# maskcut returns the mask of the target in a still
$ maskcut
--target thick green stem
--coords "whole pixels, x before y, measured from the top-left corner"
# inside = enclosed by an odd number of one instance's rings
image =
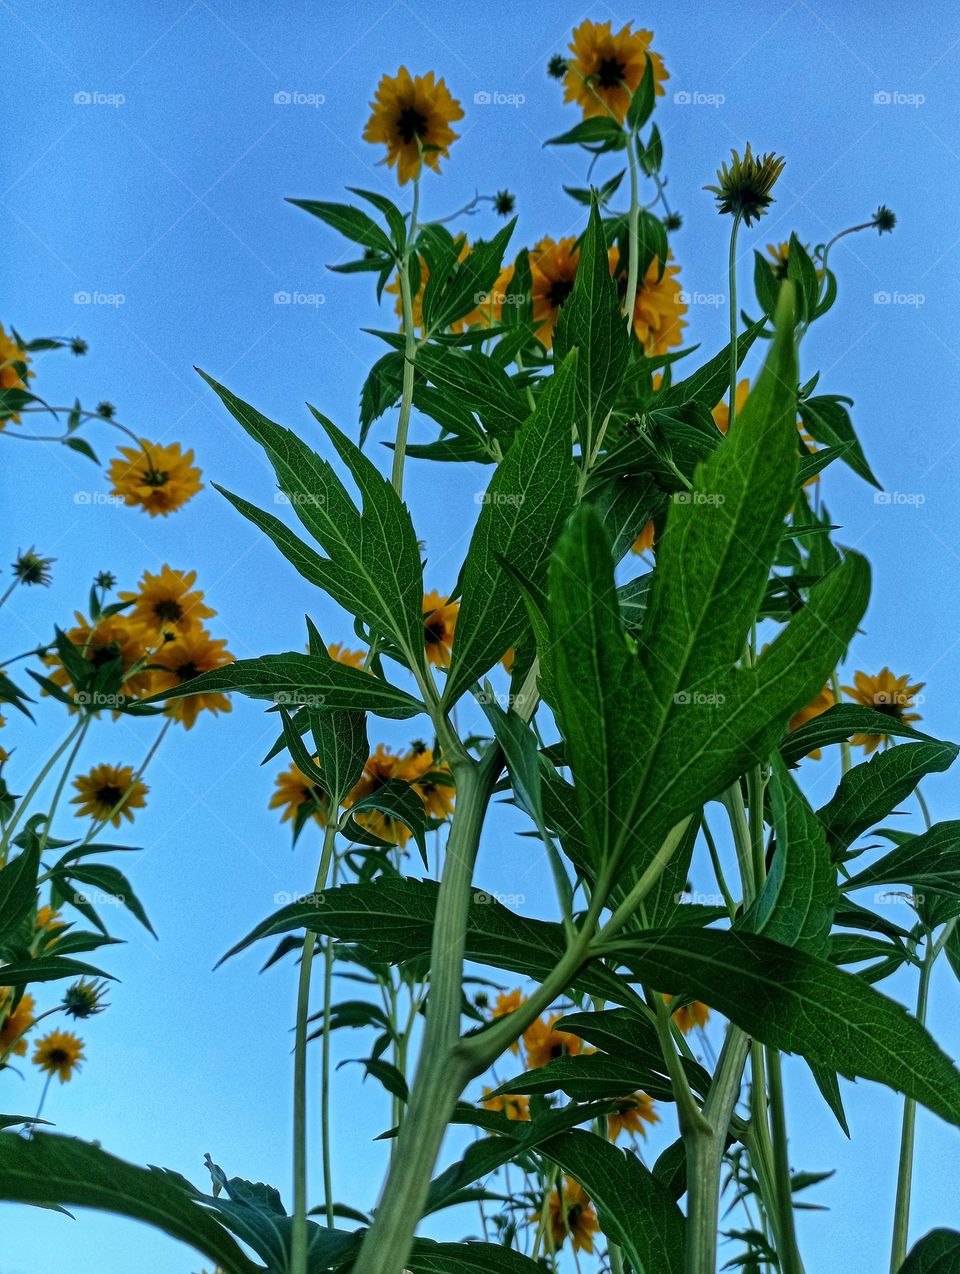
[[[632,331],[639,277],[639,201],[636,150],[636,133],[630,132],[627,141],[627,151],[630,180],[630,206],[628,216],[628,269],[625,302],[625,310],[628,333]]]
[[[891,1249],[890,1272],[896,1274],[906,1259],[912,1186],[916,1115],[916,1101],[905,1097],[903,1113],[895,1208]],[[931,972],[939,949],[928,933],[919,984],[916,1016],[921,1025],[925,1025]]]
[[[778,1254],[782,1274],[805,1274],[796,1236],[788,1150],[788,1140],[780,1054],[778,1050],[767,1047],[766,1052],[773,1175],[778,1219]]]
[[[416,250],[415,245],[420,189],[419,176],[414,180],[413,201],[405,249],[398,266],[405,345],[401,403],[396,436],[391,478],[392,484],[398,495],[402,495],[404,465],[413,395],[417,342],[414,321],[412,292],[410,283],[409,264],[411,252]]]
[[[293,1148],[294,1206],[291,1245],[291,1274],[307,1274],[307,1061],[306,1054],[311,975],[316,935],[309,931],[305,935],[301,959],[295,1029],[294,1072]],[[319,894],[325,887],[330,864],[334,853],[337,825],[331,821],[325,829],[321,858],[314,891]]]

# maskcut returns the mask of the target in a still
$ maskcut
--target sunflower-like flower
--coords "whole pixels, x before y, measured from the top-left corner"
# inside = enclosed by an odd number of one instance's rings
[[[366,660],[366,654],[363,650],[357,651],[351,650],[340,643],[329,643],[327,647],[327,653],[335,662],[362,670]]]
[[[151,639],[142,626],[124,614],[104,615],[92,624],[80,612],[75,612],[76,624],[65,633],[69,641],[78,648],[84,659],[97,669],[119,658],[124,679],[119,690],[128,697],[148,692],[150,678],[144,664],[152,649]],[[44,661],[50,669],[49,678],[56,685],[67,688],[71,683],[71,678],[57,652],[46,655]]]
[[[327,825],[330,809],[330,798],[325,790],[302,773],[294,763],[288,769],[277,776],[274,793],[270,800],[268,808],[282,810],[281,822],[294,821],[295,827],[308,819],[314,819],[322,828]]]
[[[450,126],[452,122],[463,118],[464,113],[458,101],[452,97],[443,79],[437,80],[433,71],[421,76],[411,76],[406,67],[401,66],[395,76],[383,75],[370,105],[372,113],[364,129],[363,138],[368,142],[385,144],[387,148],[386,163],[396,169],[400,185],[420,175],[422,162],[438,172],[440,157],[448,158],[450,144],[459,137]]]
[[[63,927],[60,912],[45,904],[38,909],[36,917],[35,926],[38,932],[52,932]]]
[[[554,329],[561,306],[572,292],[579,263],[579,250],[575,236],[569,236],[555,242],[551,237],[545,237],[538,242],[530,255],[531,297],[536,337],[546,349],[552,348]]]
[[[215,616],[216,612],[204,603],[204,594],[193,587],[196,580],[196,572],[180,572],[164,564],[159,574],[145,571],[136,592],[122,592],[118,595],[121,601],[134,603],[129,614],[134,621],[140,623],[158,638],[166,634],[182,634],[202,625],[203,620]]]
[[[374,752],[369,756],[359,780],[343,802],[348,809],[365,797],[375,792],[392,780],[405,780],[405,770],[410,758],[402,756],[389,750],[384,744],[378,744]],[[406,845],[411,833],[406,824],[384,812],[376,810],[362,810],[356,816],[356,822],[382,841],[402,847]]]
[[[33,547],[25,551],[19,551],[15,560],[12,564],[12,572],[19,583],[26,586],[49,586],[51,579],[50,567],[56,559],[38,555]]]
[[[179,635],[175,641],[166,643],[155,655],[152,662],[153,689],[155,693],[172,690],[194,679],[203,673],[217,669],[233,661],[233,657],[226,648],[225,640],[214,640],[205,629],[199,627]],[[193,727],[200,712],[206,710],[214,713],[231,711],[232,705],[227,695],[217,692],[206,692],[172,700],[166,707],[166,714],[183,725],[188,730]]]
[[[664,82],[669,76],[661,57],[649,48],[653,36],[652,32],[644,30],[633,31],[628,23],[618,32],[613,34],[611,22],[601,23],[585,20],[574,30],[570,50],[573,55],[566,63],[564,101],[580,104],[584,118],[612,114],[621,124],[625,120],[633,94],[641,82],[648,63],[652,64],[655,92],[659,96],[664,94]]]
[[[2,324],[0,324],[0,392],[11,389],[27,390],[26,381],[35,375],[28,368],[30,358],[13,337],[8,336]],[[9,419],[18,424],[21,417],[17,413],[0,420],[0,430],[1,432]]]
[[[788,725],[788,730],[793,731],[833,707],[836,701],[833,689],[829,684],[825,684],[812,701],[793,716]],[[820,748],[816,748],[807,754],[812,760],[819,760],[822,754]]]
[[[562,1184],[558,1182],[550,1197],[548,1220],[554,1250],[560,1249],[569,1236],[575,1253],[582,1250],[592,1255],[594,1248],[594,1236],[600,1228],[595,1210],[586,1192],[573,1178],[566,1176]],[[541,1215],[537,1211],[530,1219],[539,1220]]]
[[[728,434],[729,424],[729,403],[723,398],[713,409],[711,413],[719,431],[724,435]],[[736,408],[736,417],[740,414],[744,406],[750,390],[749,380],[745,378],[737,382],[735,398]]]
[[[774,200],[771,192],[785,165],[785,160],[772,152],[757,156],[752,153],[751,145],[747,143],[742,159],[736,150],[732,150],[730,164],[724,162],[716,173],[717,184],[703,187],[715,195],[719,212],[741,217],[747,226],[760,218]]]
[[[62,1006],[67,1015],[78,1020],[84,1020],[105,1010],[107,1006],[105,996],[107,985],[105,981],[85,979],[81,978],[70,986],[63,995]]]
[[[505,1114],[509,1119],[520,1121],[530,1121],[529,1098],[520,1094],[510,1095],[504,1094],[492,1097],[488,1096],[493,1090],[488,1086],[484,1086],[484,1096],[481,1103],[485,1109]]]
[[[925,683],[910,684],[909,675],[895,676],[888,667],[884,667],[879,673],[873,676],[859,671],[854,674],[854,685],[842,688],[856,702],[873,709],[899,722],[908,724],[921,719],[920,713],[908,711],[915,706],[915,697],[923,690]],[[862,746],[868,756],[881,745],[889,743],[891,737],[881,734],[855,734],[851,741],[856,746]]]
[[[577,1037],[568,1033],[554,1029],[556,1022],[560,1019],[560,1014],[555,1014],[545,1021],[541,1018],[532,1023],[523,1034],[528,1069],[536,1069],[563,1055],[577,1056],[582,1048],[582,1041]]]
[[[508,992],[501,992],[498,996],[491,1011],[491,1019],[497,1019],[503,1017],[519,1009],[527,998],[522,992],[520,988],[516,988]],[[515,1040],[509,1047],[510,1053],[519,1054],[519,1041]]]
[[[472,311],[450,324],[450,331],[461,333],[478,324],[488,325],[502,310],[502,296],[500,300],[498,309],[496,301],[498,294],[496,286],[486,300],[480,302]],[[423,299],[430,274],[429,266],[423,257],[419,257],[420,285],[412,300],[412,313],[414,328],[423,329],[423,315],[422,311]],[[398,275],[387,286],[385,290],[395,297],[395,313],[402,319],[403,307],[400,281]],[[464,262],[473,250],[465,236],[460,236],[457,241],[459,245],[457,258],[460,263]]]
[[[683,1035],[687,1035],[695,1027],[703,1028],[709,1017],[710,1011],[708,1006],[695,1000],[678,1008],[673,1014],[673,1020]],[[673,997],[665,993],[661,998],[668,1004]]]
[[[682,317],[687,311],[678,277],[680,266],[667,263],[661,276],[658,261],[655,257],[649,264],[643,279],[639,281],[635,300],[632,326],[637,339],[641,342],[645,354],[649,357],[665,353],[682,343],[682,329],[687,325]],[[625,302],[627,287],[627,270],[620,268],[619,251],[615,246],[609,252],[611,272],[617,281],[622,307]]]
[[[445,763],[435,762],[434,753],[421,742],[413,743],[409,754],[397,768],[396,776],[410,783],[421,799],[428,817],[444,820],[452,815],[455,801],[455,792],[449,768]]]
[[[185,505],[202,487],[200,470],[193,463],[193,450],[183,452],[178,443],[165,446],[141,439],[139,447],[121,447],[119,456],[110,463],[109,472],[114,494],[122,498],[126,506],[143,508],[151,517],[166,516]]]
[[[632,1135],[646,1136],[646,1124],[654,1125],[660,1122],[660,1117],[654,1106],[653,1099],[643,1092],[638,1091],[632,1095],[618,1100],[618,1109],[607,1117],[609,1141],[616,1142],[622,1132]]]
[[[428,662],[438,667],[449,667],[451,651],[459,608],[459,602],[450,602],[435,591],[424,594],[422,607],[424,620],[424,638],[426,655]]]
[[[0,1064],[8,1055],[24,1056],[27,1050],[27,1042],[24,1037],[35,1021],[35,999],[28,993],[24,993],[14,1009],[8,1007],[13,998],[12,988],[2,987],[0,991]]]
[[[87,774],[74,778],[73,785],[78,793],[70,802],[78,805],[77,816],[91,818],[98,822],[109,823],[115,828],[120,827],[123,818],[133,822],[135,809],[144,808],[149,787],[135,776],[132,765],[118,766],[105,763],[96,766]]]
[[[79,1070],[84,1057],[82,1041],[73,1033],[54,1030],[36,1042],[34,1055],[31,1060],[44,1072],[52,1076],[57,1075],[61,1084],[67,1082],[72,1078],[74,1070]]]
[[[654,522],[651,518],[644,526],[631,547],[631,552],[640,556],[644,553],[653,551],[655,540],[655,526]]]

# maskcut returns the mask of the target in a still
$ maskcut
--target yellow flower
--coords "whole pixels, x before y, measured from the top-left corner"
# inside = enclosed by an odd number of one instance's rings
[[[771,270],[778,282],[788,277],[789,255],[789,241],[784,241],[777,244],[768,244],[766,248]],[[822,277],[823,272],[821,268],[816,267],[817,276]],[[809,245],[804,244],[804,250],[810,255]]]
[[[676,1010],[673,1015],[673,1021],[684,1035],[688,1034],[694,1027],[703,1027],[709,1018],[710,1010],[706,1005],[698,1001],[693,1001]],[[673,997],[665,993],[661,998],[668,1003]]]
[[[536,337],[547,350],[552,348],[554,329],[560,308],[572,291],[579,262],[579,253],[574,236],[568,236],[557,242],[548,237],[541,239],[530,254],[531,298]]]
[[[482,1104],[487,1110],[503,1113],[511,1120],[530,1121],[529,1100],[525,1095],[502,1095],[494,1097],[486,1096],[493,1091],[489,1086],[485,1086]]]
[[[408,758],[404,758],[392,752],[382,744],[378,744],[373,754],[369,756],[360,778],[343,803],[348,809],[365,797],[385,786],[389,781],[403,778],[403,768]],[[404,823],[383,812],[375,810],[363,810],[356,815],[356,821],[373,835],[384,841],[401,847],[405,846],[410,836],[410,830]]]
[[[71,1080],[74,1069],[79,1069],[84,1055],[82,1041],[72,1033],[54,1030],[36,1042],[32,1062],[49,1075],[57,1075],[61,1084]]]
[[[439,157],[449,157],[449,146],[458,137],[449,124],[464,117],[460,103],[452,97],[443,79],[436,80],[434,72],[412,78],[406,67],[401,66],[394,77],[383,75],[371,106],[372,113],[362,134],[365,141],[387,145],[386,161],[390,167],[396,166],[400,185],[420,175],[422,162],[439,172]]]
[[[39,931],[51,931],[63,927],[60,918],[60,913],[49,906],[45,905],[38,909],[36,919],[36,929]]]
[[[268,809],[282,809],[281,822],[296,821],[302,807],[309,805],[311,810],[307,817],[313,818],[320,826],[326,826],[328,817],[330,802],[328,794],[318,785],[302,774],[294,763],[287,770],[276,777],[276,790],[270,800]]]
[[[642,80],[648,61],[652,63],[655,91],[658,96],[664,93],[664,82],[669,76],[660,55],[649,49],[653,34],[645,30],[632,31],[629,23],[614,35],[611,22],[601,23],[585,20],[575,30],[569,47],[573,57],[567,60],[564,100],[581,106],[584,118],[612,114],[621,124],[625,120],[632,96]]]
[[[655,525],[652,519],[647,522],[634,542],[631,549],[633,553],[639,555],[649,551],[653,551],[655,540]]]
[[[574,1251],[584,1250],[589,1254],[593,1253],[594,1244],[593,1235],[600,1229],[596,1213],[587,1194],[579,1184],[568,1175],[561,1186],[559,1182],[551,1195],[548,1221],[554,1250],[561,1248],[567,1237],[571,1238]],[[530,1219],[540,1219],[540,1213],[534,1213]]]
[[[884,667],[878,675],[871,676],[859,671],[854,674],[854,686],[844,686],[844,690],[854,701],[869,707],[902,723],[909,723],[922,719],[919,713],[906,711],[915,706],[914,699],[924,687],[924,683],[910,684],[909,675],[895,676],[888,667]],[[851,741],[856,746],[862,746],[868,756],[880,745],[889,743],[889,736],[878,734],[855,734]]]
[[[634,307],[632,328],[648,357],[665,353],[682,343],[682,330],[687,324],[682,317],[687,311],[678,278],[680,266],[668,263],[659,277],[659,262],[655,257],[650,263],[643,279],[639,281]],[[625,301],[627,286],[627,271],[619,268],[619,250],[614,247],[609,252],[611,271],[617,280],[622,305]]]
[[[424,595],[422,607],[424,619],[424,633],[425,649],[428,662],[439,667],[448,667],[450,663],[450,655],[459,607],[459,602],[448,603],[448,599],[433,591]]]
[[[150,653],[152,643],[149,635],[140,623],[123,614],[108,615],[100,618],[92,625],[81,613],[75,612],[76,625],[65,633],[70,642],[80,650],[84,658],[95,668],[99,668],[119,657],[125,677],[120,688],[123,695],[134,696],[147,692],[151,676],[144,666],[133,668],[144,661]],[[52,653],[43,660],[50,669],[50,680],[62,687],[70,686],[71,679],[58,654]],[[97,711],[97,704],[91,704],[92,709]]]
[[[468,314],[450,324],[451,331],[459,333],[479,324],[488,325],[499,318],[502,313],[503,299],[505,291],[499,280],[485,300],[481,300]],[[422,305],[426,286],[430,276],[430,270],[424,258],[419,257],[420,281],[419,289],[412,299],[413,327],[423,329]],[[384,290],[395,297],[395,312],[402,320],[403,306],[399,275]],[[459,244],[458,262],[465,261],[472,249],[465,236],[460,236],[458,240]]]
[[[133,821],[133,809],[144,808],[148,787],[139,779],[135,779],[132,766],[115,766],[105,763],[94,767],[89,773],[75,778],[73,784],[79,794],[70,802],[79,805],[78,816],[92,818],[98,822],[110,822],[115,829],[121,825],[122,818]]]
[[[155,693],[171,690],[194,679],[201,674],[224,666],[233,660],[224,640],[213,640],[207,631],[199,627],[186,633],[180,634],[176,640],[163,646],[153,658],[153,689]],[[166,714],[182,724],[187,731],[195,724],[198,714],[205,709],[214,713],[231,711],[231,704],[227,695],[216,692],[207,692],[171,701],[166,708]]]
[[[12,989],[7,987],[0,987],[0,1059],[12,1054],[19,1056],[25,1055],[27,1048],[27,1041],[23,1037],[34,1023],[35,1000],[28,992],[24,994],[15,1008],[8,1012],[5,1006],[12,998]]]
[[[165,516],[186,504],[202,487],[200,470],[193,465],[193,451],[182,452],[178,443],[165,446],[140,439],[140,447],[121,447],[119,456],[110,463],[109,472],[114,494],[122,498],[127,506],[143,508],[152,518],[158,515]]]
[[[344,665],[363,670],[366,657],[365,651],[354,651],[347,648],[340,643],[330,643],[327,647],[327,652],[333,660]]]
[[[444,820],[453,813],[455,792],[452,782],[444,782],[434,776],[450,776],[449,767],[444,763],[434,761],[434,752],[421,744],[415,744],[408,755],[395,770],[395,777],[401,778],[411,784],[423,802],[426,814],[432,818]]]
[[[25,365],[29,364],[30,359],[13,338],[7,335],[2,324],[0,324],[0,391],[12,389],[27,390],[26,380],[34,376],[33,372],[26,369]],[[16,413],[11,416],[0,420],[0,432],[4,429],[8,419],[19,424],[20,416]]]
[[[608,1117],[608,1138],[614,1142],[619,1138],[621,1131],[646,1137],[645,1124],[653,1125],[660,1122],[660,1116],[654,1108],[654,1102],[647,1094],[638,1091],[631,1096],[619,1099],[619,1109]]]
[[[729,424],[729,403],[723,398],[712,410],[712,416],[720,432],[724,435],[728,434]],[[737,383],[735,397],[736,413],[738,416],[744,406],[750,390],[749,380],[745,378]]]
[[[120,592],[120,601],[135,602],[129,617],[159,636],[168,632],[183,633],[201,625],[202,620],[215,616],[216,612],[204,603],[204,593],[193,588],[197,573],[176,571],[165,564],[157,575],[146,570],[136,592]]]
[[[537,1019],[523,1034],[528,1069],[538,1068],[563,1055],[576,1056],[581,1051],[582,1043],[579,1038],[568,1033],[555,1030],[553,1025],[559,1020],[560,1014],[555,1014],[547,1020]]]
[[[491,1014],[493,1020],[502,1017],[520,1008],[527,998],[518,987],[509,992],[502,992],[498,996]],[[519,1041],[515,1040],[509,1047],[510,1051],[516,1055],[519,1051]]]
[[[793,716],[788,725],[788,730],[792,732],[808,721],[813,719],[825,712],[835,704],[835,695],[830,685],[826,684],[810,703]],[[819,760],[822,754],[820,748],[816,748],[807,754],[812,760]]]

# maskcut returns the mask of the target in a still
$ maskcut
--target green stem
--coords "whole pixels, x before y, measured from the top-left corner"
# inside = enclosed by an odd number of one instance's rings
[[[419,204],[420,184],[418,175],[414,180],[413,201],[404,253],[398,265],[405,346],[401,404],[398,421],[391,477],[392,484],[398,495],[402,495],[404,465],[413,394],[417,346],[409,268],[411,251],[415,251],[415,242]]]
[[[44,852],[50,836],[53,822],[64,788],[72,770],[87,733],[92,718],[84,717],[79,731],[56,786],[46,818],[42,835],[40,839],[39,849],[40,855]]]
[[[739,212],[734,216],[730,237],[728,271],[729,311],[729,404],[728,435],[732,434],[736,415],[736,391],[739,366],[738,355],[738,326],[736,268],[736,246],[741,217]]]
[[[630,181],[630,206],[628,216],[628,270],[625,303],[626,320],[628,333],[632,332],[635,305],[638,288],[639,264],[639,203],[637,162],[635,152],[637,139],[635,132],[630,132],[627,141],[627,151]]]
[[[891,1274],[896,1274],[906,1259],[911,1199],[916,1119],[916,1102],[911,1098],[905,1098],[904,1102],[890,1265]],[[928,932],[919,983],[916,1016],[921,1025],[925,1025],[931,972],[940,947],[934,944]]]
[[[293,1147],[294,1207],[291,1246],[291,1274],[307,1274],[307,1097],[306,1093],[307,1063],[306,1053],[311,974],[316,935],[309,930],[304,938],[300,969],[295,1032],[294,1075]],[[315,884],[315,894],[323,891],[334,852],[337,824],[329,821],[325,829],[320,863]]]
[[[334,1204],[330,1127],[330,1097],[331,1041],[330,1018],[334,962],[334,941],[328,936],[324,949],[324,1002],[322,1026],[321,1097],[321,1146],[324,1200],[324,1208],[328,1228],[334,1228]],[[338,858],[334,853],[331,876],[332,887],[337,885]]]
[[[62,742],[43,766],[25,795],[20,801],[15,812],[9,822],[0,847],[0,864],[5,863],[7,850],[21,818],[26,811],[37,792],[63,754],[74,741],[77,735],[84,727],[84,720],[80,719],[73,727]]]
[[[796,1236],[788,1150],[788,1140],[780,1052],[768,1047],[766,1053],[769,1098],[770,1128],[773,1156],[774,1183],[779,1217],[779,1234],[778,1253],[782,1274],[805,1274]]]

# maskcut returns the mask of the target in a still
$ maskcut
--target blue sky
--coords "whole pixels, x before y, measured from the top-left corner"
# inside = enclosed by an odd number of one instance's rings
[[[394,193],[394,181],[359,136],[378,77],[402,64],[442,74],[467,111],[450,161],[423,185],[424,217],[439,217],[504,186],[518,195],[516,245],[580,230],[581,211],[560,188],[585,181],[580,155],[541,144],[577,119],[543,69],[582,16],[652,27],[672,77],[658,111],[672,203],[685,217],[673,246],[686,290],[706,298],[724,293],[726,227],[702,189],[733,145],[778,150],[788,161],[771,214],[743,239],[742,289],[749,299],[753,247],[797,234],[811,244],[889,204],[900,217],[894,236],[845,239],[832,258],[842,288],[837,306],[804,343],[803,372],[822,371],[822,391],[850,394],[860,435],[891,503],[845,472],[830,470],[823,487],[842,540],[872,557],[875,589],[854,662],[872,672],[884,664],[926,682],[925,725],[940,737],[960,738],[956,523],[959,215],[955,88],[960,57],[960,12],[947,5],[762,3],[621,8],[462,2],[417,9],[404,3],[258,5],[181,0],[131,6],[13,3],[3,5],[9,50],[3,85],[8,142],[0,166],[5,321],[28,336],[81,333],[92,349],[86,360],[62,354],[38,360],[37,388],[51,401],[115,402],[120,418],[150,437],[193,446],[209,485],[183,512],[162,522],[96,500],[108,486],[91,464],[58,448],[3,442],[4,561],[28,543],[57,558],[53,588],[18,593],[1,613],[5,652],[29,648],[83,604],[92,574],[110,568],[130,588],[145,568],[196,569],[232,652],[240,657],[302,646],[306,611],[330,640],[350,640],[349,620],[307,586],[209,487],[211,479],[269,506],[274,486],[264,461],[192,372],[196,363],[271,416],[320,441],[304,400],[355,430],[359,387],[382,346],[360,328],[393,324],[391,309],[379,313],[368,279],[325,270],[348,255],[334,233],[284,202],[286,196],[337,199],[348,184]],[[129,1159],[172,1166],[201,1183],[205,1151],[232,1173],[277,1183],[289,1201],[290,1036],[295,990],[291,965],[258,976],[255,954],[211,972],[216,958],[272,907],[273,895],[312,883],[316,847],[305,836],[295,854],[267,804],[278,765],[258,768],[274,734],[259,706],[238,701],[231,716],[170,737],[149,770],[150,806],[136,822],[132,878],[161,936],[156,943],[118,912],[112,1007],[86,1031],[88,1061],[79,1079],[51,1095],[49,1118]],[[873,1085],[844,1086],[855,1143],[845,1143],[799,1063],[786,1065],[794,1165],[839,1171],[815,1196],[832,1210],[800,1216],[810,1268],[881,1268],[888,1249],[900,1100]],[[75,1274],[124,1274],[134,1265],[169,1274],[201,1268],[187,1249],[130,1223],[88,1214],[77,1220],[5,1207],[0,1247],[3,1274],[56,1274],[67,1252]],[[408,498],[429,558],[428,587],[451,589],[486,477],[478,470],[409,465]],[[376,1092],[350,1067],[341,1072],[333,1124],[339,1195],[361,1206],[373,1203],[381,1160],[369,1143],[388,1118]],[[519,814],[500,809],[483,844],[478,880],[486,887],[523,895],[529,914],[549,914],[549,890]],[[950,1180],[960,1167],[958,1133],[921,1112],[914,1232],[960,1221]],[[101,724],[84,759],[136,762],[153,740],[153,725]],[[64,725],[50,710],[37,730],[17,729],[14,774],[23,785]],[[935,977],[933,1023],[948,1052],[960,1050],[956,985],[945,966]],[[687,337],[710,354],[724,342],[724,308],[703,299],[689,311]],[[837,780],[834,757],[804,770],[811,798],[822,804]],[[936,818],[960,816],[949,775],[926,785]],[[38,1084],[6,1076],[4,1109],[30,1108]],[[462,225],[474,237],[497,228],[486,210]],[[412,730],[389,724],[373,737],[405,745]],[[109,456],[114,436],[104,429],[90,438]],[[907,1001],[915,992],[908,976],[892,987]],[[358,1041],[341,1040],[341,1057],[360,1054]],[[512,105],[484,104],[484,94],[512,96]],[[389,431],[389,420],[374,432],[374,455]],[[278,305],[278,292],[313,300]]]

